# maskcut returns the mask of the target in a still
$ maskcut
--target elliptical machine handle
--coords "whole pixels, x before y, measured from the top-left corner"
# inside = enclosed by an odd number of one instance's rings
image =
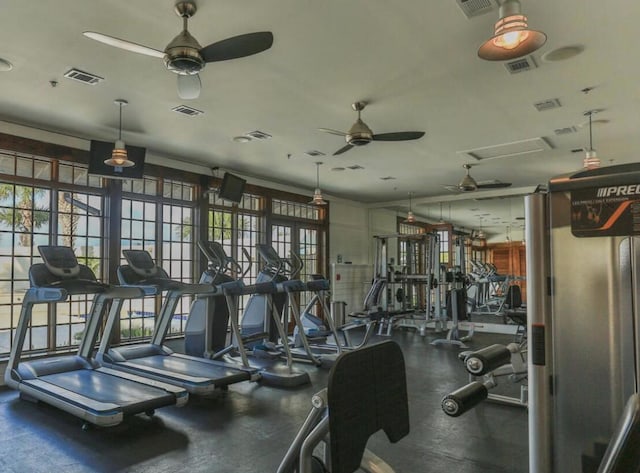
[[[290,255],[291,255],[289,260],[285,260],[286,264],[290,267],[290,279],[296,279],[300,274],[304,266],[302,259],[294,251],[290,251]]]
[[[238,272],[240,275],[239,279],[244,279],[244,278],[250,271],[252,267],[253,263],[253,261],[249,252],[245,247],[242,247],[242,251],[244,255],[245,259],[248,263],[247,268],[243,271],[241,266],[237,261],[233,260],[232,260],[234,264],[238,270]]]

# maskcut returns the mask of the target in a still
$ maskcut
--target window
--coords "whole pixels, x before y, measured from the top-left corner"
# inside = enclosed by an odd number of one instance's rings
[[[244,278],[245,283],[250,284],[254,283],[260,270],[260,264],[255,244],[265,242],[263,227],[264,204],[265,198],[257,195],[245,193],[241,201],[238,205],[231,206],[229,202],[217,198],[217,195],[210,195],[208,215],[208,239],[220,243],[227,254],[235,259],[246,274]],[[241,296],[239,306],[241,313],[250,296]],[[243,274],[231,274],[232,277],[241,277]],[[249,260],[245,255],[249,254]]]
[[[143,180],[124,181],[123,190],[121,228],[121,249],[140,249],[148,251],[157,263],[161,265],[171,278],[186,282],[194,282],[194,237],[196,233],[195,220],[195,186],[189,183],[146,176]],[[124,303],[120,316],[120,340],[131,340],[150,336],[155,326],[156,317],[160,310],[162,299],[161,295],[142,299],[133,299]],[[192,300],[192,296],[185,296],[177,305],[169,334],[182,334]],[[122,257],[121,264],[127,263]]]
[[[23,295],[30,286],[28,273],[31,265],[41,261],[37,247],[41,245],[59,244],[72,247],[80,263],[89,266],[100,280],[104,273],[103,242],[104,197],[97,188],[101,181],[88,177],[86,167],[76,164],[58,165],[58,179],[53,179],[58,162],[41,158],[0,152],[0,257],[0,356],[9,354],[20,313]],[[68,301],[55,304],[38,304],[34,306],[31,323],[24,350],[33,351],[67,349],[78,345],[82,335],[92,296],[72,296]]]

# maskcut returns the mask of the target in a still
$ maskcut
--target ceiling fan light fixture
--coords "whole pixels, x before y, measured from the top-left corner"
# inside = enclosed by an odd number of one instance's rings
[[[494,35],[486,41],[478,50],[478,56],[482,59],[493,61],[499,61],[515,59],[530,54],[544,45],[547,38],[545,33],[529,29],[526,16],[521,13],[521,6],[519,0],[507,0],[499,7],[499,19],[494,26]]]
[[[117,99],[114,103],[119,106],[119,121],[118,138],[116,141],[110,159],[104,160],[104,164],[114,167],[118,167],[122,168],[135,166],[135,162],[129,160],[125,144],[121,137],[122,129],[122,107],[128,104],[127,100]]]
[[[189,75],[197,74],[204,68],[206,64],[199,51],[201,47],[195,38],[185,29],[173,39],[165,49],[165,55],[164,59],[165,65],[169,70],[178,74]]]
[[[188,19],[195,14],[197,9],[195,3],[187,1],[183,2],[178,2],[175,7],[175,13],[183,19],[183,29],[166,47],[164,60],[166,68],[175,73],[183,75],[192,75],[200,72],[205,67],[206,63],[200,52],[202,47],[199,43],[188,31]]]
[[[373,133],[369,127],[361,120],[360,115],[362,108],[357,109],[358,114],[358,118],[345,137],[347,143],[353,146],[361,146],[365,145],[369,143],[373,140]]]
[[[467,164],[463,165],[466,171],[466,175],[462,178],[457,187],[461,192],[472,192],[478,190],[478,185],[474,178],[470,175],[470,171],[471,165]]]

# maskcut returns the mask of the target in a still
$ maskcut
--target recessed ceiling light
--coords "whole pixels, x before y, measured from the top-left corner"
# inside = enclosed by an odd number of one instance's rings
[[[555,62],[569,59],[578,55],[584,51],[584,46],[576,45],[572,45],[558,48],[554,50],[548,52],[542,55],[542,60],[549,62]]]
[[[13,64],[7,60],[0,58],[0,71],[4,72],[9,71],[13,69]]]
[[[236,136],[232,138],[233,141],[239,143],[246,143],[251,141],[251,139],[249,136],[243,135],[239,135],[241,136]]]

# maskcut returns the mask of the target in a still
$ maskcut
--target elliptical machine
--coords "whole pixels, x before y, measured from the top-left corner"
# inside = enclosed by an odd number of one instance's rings
[[[189,317],[185,326],[185,353],[192,356],[211,357],[228,346],[227,335],[230,314],[228,305],[223,298],[197,298],[192,304]],[[206,258],[208,262],[208,267],[201,275],[199,283],[216,286],[243,279],[250,269],[250,267],[243,271],[241,266],[232,258],[227,256],[223,249],[215,242],[205,243],[198,241],[198,247]],[[248,252],[243,248],[244,255],[248,258]],[[233,272],[238,275],[237,279],[231,276]]]
[[[205,243],[199,242],[198,246],[209,262],[209,268],[202,276],[201,283],[213,284],[224,294],[224,303],[217,301],[211,306],[211,302],[205,301],[200,305],[194,301],[185,331],[185,348],[197,356],[202,356],[215,360],[224,358],[238,362],[247,369],[256,369],[250,365],[248,355],[257,353],[254,345],[265,336],[263,332],[251,332],[247,335],[240,327],[239,319],[239,297],[250,295],[249,302],[257,298],[262,302],[263,318],[265,326],[270,322],[274,329],[275,339],[287,340],[287,335],[276,310],[274,300],[283,295],[284,290],[273,282],[261,280],[252,285],[245,285],[241,279],[250,271],[251,264],[244,271],[237,261],[227,254],[220,243],[209,241]],[[292,366],[292,356],[287,343],[282,353],[278,351],[278,358],[284,357],[286,364],[261,361],[258,375],[258,379],[269,385],[289,388],[309,384],[310,380],[308,373],[294,370]],[[227,342],[227,325],[230,320],[232,327],[231,341]],[[234,271],[241,276],[235,280],[231,275]],[[250,255],[243,249],[247,261],[251,262]]]

